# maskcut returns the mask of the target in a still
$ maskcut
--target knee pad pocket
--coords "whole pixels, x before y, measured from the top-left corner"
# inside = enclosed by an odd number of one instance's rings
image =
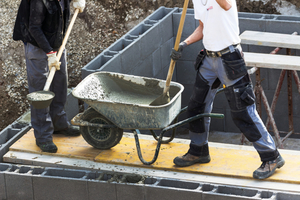
[[[231,110],[235,111],[242,110],[246,109],[246,107],[255,103],[255,96],[253,91],[253,87],[251,83],[241,83],[243,84],[235,85],[231,86],[226,88],[225,89],[224,91],[228,101]]]

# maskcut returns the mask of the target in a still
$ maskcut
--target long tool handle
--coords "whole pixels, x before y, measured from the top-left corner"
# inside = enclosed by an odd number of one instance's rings
[[[72,28],[74,24],[76,18],[79,12],[79,9],[75,9],[75,11],[70,23],[67,30],[61,46],[60,47],[59,51],[57,55],[58,60],[60,60],[61,57],[69,36]],[[56,68],[54,67],[52,67],[49,74],[45,85],[43,90],[48,92],[51,84],[56,71]]]
[[[189,1],[190,0],[185,0],[183,9],[180,21],[179,26],[175,43],[174,48],[177,51],[179,47],[179,45],[181,38],[183,28],[186,15],[188,5]],[[163,94],[164,95],[169,91],[171,79],[172,79],[173,74],[176,62],[172,58],[170,64],[166,81],[166,84],[164,89]]]

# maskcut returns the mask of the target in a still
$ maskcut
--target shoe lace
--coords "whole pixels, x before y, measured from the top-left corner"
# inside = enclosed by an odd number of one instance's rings
[[[263,169],[263,167],[264,169],[267,162],[265,161],[264,160],[260,167],[261,168]]]

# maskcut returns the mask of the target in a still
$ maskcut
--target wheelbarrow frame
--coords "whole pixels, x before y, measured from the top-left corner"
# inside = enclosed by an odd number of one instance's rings
[[[184,113],[187,109],[187,107],[182,108],[177,116],[174,120],[173,123],[162,129],[159,135],[158,135],[152,130],[150,130],[155,140],[157,140],[157,144],[154,156],[152,160],[148,161],[144,160],[143,156],[142,156],[140,144],[138,134],[140,134],[140,130],[138,129],[132,129],[132,131],[134,135],[137,151],[139,158],[142,163],[146,165],[150,165],[154,163],[157,159],[159,154],[161,144],[166,144],[172,141],[175,137],[177,128],[186,124],[204,117],[218,118],[220,119],[224,118],[224,114],[208,113],[198,114],[198,115],[188,118],[178,122],[178,118],[180,114]],[[102,128],[119,128],[119,127],[113,124],[103,124],[91,123],[87,121],[84,121],[81,119],[82,113],[78,113],[71,121],[72,125],[82,126],[86,126]],[[163,137],[166,132],[172,130],[173,130],[172,136],[168,139],[163,141]]]

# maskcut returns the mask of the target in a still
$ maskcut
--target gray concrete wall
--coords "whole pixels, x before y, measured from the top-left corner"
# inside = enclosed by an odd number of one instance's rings
[[[129,182],[127,177],[134,174],[119,173],[102,171],[79,170],[59,168],[53,168],[34,166],[15,165],[3,163],[0,163],[0,198],[9,200],[24,199],[41,199],[45,200],[49,199],[66,200],[66,199],[79,200],[85,199],[90,200],[98,199],[109,200],[155,200],[160,199],[169,200],[183,200],[189,197],[189,199],[234,200],[256,199],[277,200],[295,200],[300,198],[300,195],[296,193],[283,192],[260,189],[213,184],[196,181],[188,181],[170,178],[148,177],[143,177],[139,180]]]
[[[176,8],[172,9],[170,8],[161,7],[117,41],[82,69],[82,74],[83,78],[89,74],[98,71],[109,71],[163,79],[166,78],[170,60],[169,55],[174,43],[176,37],[182,9]],[[300,17],[247,13],[239,13],[240,32],[247,30],[291,34],[296,31],[300,33]],[[188,47],[184,50],[182,58],[177,62],[172,80],[180,83],[184,85],[185,89],[182,95],[182,107],[186,106],[190,96],[195,78],[195,72],[193,64],[197,54],[203,47],[201,41]],[[221,113],[225,114],[225,119],[221,120],[212,119],[211,130],[230,132],[239,132],[231,119],[230,110],[224,95],[222,93],[216,96],[213,112]],[[287,83],[285,79],[278,101],[274,116],[279,130],[284,131],[288,131]],[[270,103],[273,98],[279,75],[281,70],[261,69],[262,86]],[[189,36],[195,29],[198,25],[198,21],[194,20],[193,9],[188,9],[182,35],[182,40]],[[300,121],[300,114],[299,103],[300,97],[295,84],[293,80],[294,124],[295,132],[300,132],[300,124],[296,122]],[[242,45],[245,52],[254,52],[269,53],[275,48],[250,45]],[[262,118],[265,123],[267,116],[263,106]],[[300,51],[292,50],[292,54],[299,56]],[[285,54],[285,48],[278,53]],[[252,79],[255,84],[255,76],[252,74]]]

